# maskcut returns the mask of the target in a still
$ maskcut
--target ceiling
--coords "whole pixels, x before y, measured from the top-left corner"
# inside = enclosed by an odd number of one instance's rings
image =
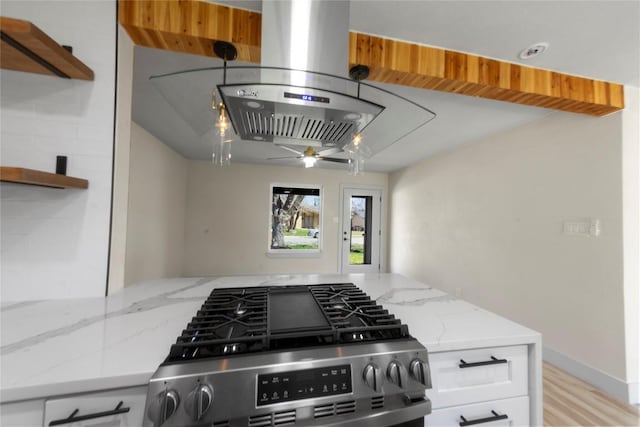
[[[350,30],[446,48],[587,77],[640,86],[640,1],[350,1]],[[467,96],[375,83],[374,85],[393,91],[434,111],[438,115],[435,119],[369,159],[366,166],[369,171],[387,172],[396,170],[433,155],[540,118],[548,114],[573,114]],[[140,47],[135,48],[133,104],[133,120],[188,159],[211,159],[211,135],[199,136],[163,97],[149,80],[149,76],[193,68],[221,66],[221,60]],[[265,160],[269,157],[287,156],[289,152],[265,142],[233,141],[232,146],[232,162],[301,166],[298,160]],[[527,46],[541,41],[547,42],[551,45],[545,54],[525,62],[518,59],[517,54]],[[215,1],[232,6],[261,11],[261,1]],[[319,161],[319,167],[344,169],[344,165]],[[402,126],[402,119],[398,118],[397,126]]]

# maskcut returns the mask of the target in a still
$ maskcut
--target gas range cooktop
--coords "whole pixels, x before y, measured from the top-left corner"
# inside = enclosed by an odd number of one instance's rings
[[[265,351],[282,350],[323,345],[356,343],[409,337],[408,328],[352,283],[321,285],[215,289],[172,347],[165,363],[171,363],[210,357]]]
[[[214,289],[171,348],[169,354],[149,381],[144,426],[262,427],[286,425],[309,426],[422,426],[424,418],[431,410],[431,404],[424,392],[431,384],[427,350],[410,335],[407,327],[352,283],[232,288]]]

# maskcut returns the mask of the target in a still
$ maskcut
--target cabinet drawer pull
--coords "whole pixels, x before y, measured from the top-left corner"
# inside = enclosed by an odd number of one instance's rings
[[[482,366],[498,364],[504,364],[509,362],[505,359],[498,359],[493,356],[491,356],[491,360],[479,362],[468,363],[461,359],[460,360],[459,368],[468,368]]]
[[[489,417],[472,420],[467,420],[462,414],[460,417],[462,421],[459,424],[460,427],[462,427],[479,424],[491,422],[499,420],[508,419],[508,415],[506,414],[499,415],[499,414],[492,410],[491,412],[494,416]]]
[[[120,401],[117,405],[113,410],[94,413],[85,415],[77,416],[76,415],[79,411],[79,409],[75,409],[69,416],[70,417],[64,419],[54,420],[49,423],[49,426],[54,426],[72,423],[81,421],[103,417],[125,413],[130,411],[130,407],[122,407],[124,401]]]

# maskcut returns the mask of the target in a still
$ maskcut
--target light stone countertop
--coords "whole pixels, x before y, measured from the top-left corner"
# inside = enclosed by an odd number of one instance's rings
[[[136,284],[106,298],[52,300],[2,304],[1,311],[0,364],[0,399],[1,403],[113,388],[146,385],[152,374],[168,354],[169,349],[214,287],[230,287],[352,282],[408,325],[410,334],[419,340],[431,353],[460,349],[527,344],[537,349],[538,357],[541,340],[540,334],[443,292],[397,274],[353,274],[349,275],[327,274],[294,274],[286,275],[238,276],[213,278],[185,278],[154,280]]]

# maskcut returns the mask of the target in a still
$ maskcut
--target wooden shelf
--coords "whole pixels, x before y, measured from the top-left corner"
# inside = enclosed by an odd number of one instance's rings
[[[72,188],[87,189],[89,184],[88,180],[52,173],[30,169],[14,167],[0,167],[0,181],[17,183],[57,188]]]
[[[0,61],[0,68],[49,75],[56,75],[60,77],[87,80],[94,80],[94,74],[92,70],[79,60],[68,50],[56,42],[31,22],[12,18],[0,17],[0,34],[1,38]]]

